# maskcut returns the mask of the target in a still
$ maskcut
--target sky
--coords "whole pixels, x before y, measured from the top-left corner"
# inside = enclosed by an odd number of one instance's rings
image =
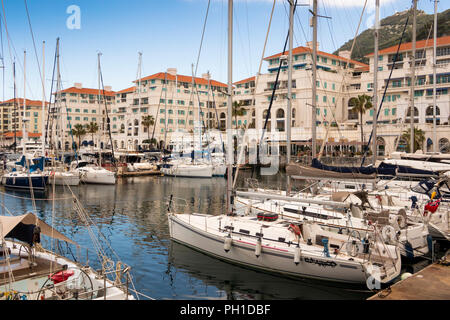
[[[45,41],[45,82],[47,101],[50,95],[56,44],[56,39],[60,37],[60,70],[63,88],[71,87],[76,82],[82,83],[83,87],[98,88],[98,53],[100,53],[101,70],[104,84],[116,91],[130,87],[138,76],[138,52],[142,53],[141,75],[145,76],[175,68],[179,74],[192,76],[192,64],[197,64],[197,77],[209,71],[213,79],[227,83],[227,0],[25,0],[1,0],[1,52],[4,64],[4,71],[1,76],[0,99],[8,100],[14,96],[13,61],[16,61],[16,86],[17,96],[24,97],[24,51],[26,51],[25,70],[26,77],[25,96],[29,99],[42,100],[42,84],[41,80],[43,41]],[[233,82],[255,75],[259,68],[274,0],[234,0]],[[318,27],[319,50],[332,53],[355,36],[365,0],[319,0],[319,15],[332,18],[319,18]],[[288,30],[288,0],[276,0],[265,53],[265,57],[282,51]],[[298,0],[294,25],[294,48],[312,40],[312,30],[309,25],[313,0]],[[411,7],[412,0],[381,0],[380,19],[399,11],[403,11]],[[374,25],[375,0],[368,0],[358,34]],[[418,0],[418,9],[430,14],[434,13],[434,3],[430,0]],[[438,4],[438,13],[450,8],[450,0],[441,0]],[[267,72],[267,64],[263,62],[261,72]],[[202,32],[206,19],[203,41]]]

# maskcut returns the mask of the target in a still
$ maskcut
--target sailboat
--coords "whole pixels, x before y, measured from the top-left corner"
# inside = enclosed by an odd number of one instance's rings
[[[232,196],[232,152],[231,121],[227,121],[227,156],[228,162],[227,215],[212,215],[193,213],[178,213],[173,197],[169,200],[168,218],[170,235],[173,240],[223,260],[261,270],[294,277],[300,277],[355,284],[367,284],[370,279],[376,279],[380,284],[390,282],[399,275],[401,264],[399,248],[386,244],[376,237],[363,244],[357,238],[326,230],[313,221],[302,221],[291,223],[276,216],[268,216],[258,220],[254,216],[239,214],[233,209]],[[232,109],[232,32],[233,0],[228,0],[228,7],[228,103],[228,119],[231,119]],[[290,21],[293,21],[295,5],[291,4]],[[317,11],[317,1],[314,1],[314,19]],[[292,27],[289,33],[292,40]]]
[[[122,268],[116,274],[116,270],[100,274],[90,267],[79,263],[45,249],[40,244],[41,235],[70,244],[77,245],[74,241],[59,232],[31,213],[18,216],[0,216],[0,232],[1,236],[0,253],[0,300],[135,300],[135,297],[128,292],[128,287],[107,278],[113,275],[128,276],[128,271]]]
[[[9,172],[5,173],[2,178],[2,184],[7,188],[26,190],[31,192],[35,191],[39,191],[41,192],[46,190],[48,180],[48,176],[44,173],[45,159],[44,157],[37,159],[36,163],[30,164],[32,163],[28,158],[26,147],[27,137],[25,113],[26,107],[26,52],[24,52],[24,93],[23,104],[22,139],[22,156],[21,161],[15,163],[16,167]],[[14,62],[14,96],[16,95],[15,66]],[[16,98],[14,97],[14,104],[16,103]]]

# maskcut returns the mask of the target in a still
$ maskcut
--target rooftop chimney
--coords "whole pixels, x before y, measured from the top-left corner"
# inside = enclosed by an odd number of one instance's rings
[[[82,89],[82,83],[74,83],[74,87],[78,89]]]
[[[106,91],[112,91],[112,86],[105,86],[104,89]]]
[[[176,76],[177,74],[177,69],[175,68],[168,68],[167,71],[167,73],[173,76]]]
[[[313,47],[313,41],[308,41],[307,43],[306,41],[306,46],[310,48],[312,51]],[[317,42],[316,47],[317,51],[319,51],[319,42]]]
[[[202,76],[203,79],[208,80],[210,79],[210,74],[208,73],[203,73]]]

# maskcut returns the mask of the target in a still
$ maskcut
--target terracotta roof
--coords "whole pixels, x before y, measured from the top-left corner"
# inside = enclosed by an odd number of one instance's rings
[[[99,93],[99,89],[83,88],[70,87],[59,92],[64,93],[72,93],[87,94],[91,94],[98,95]],[[105,89],[105,95],[108,96],[114,96],[115,92],[113,91],[106,91]],[[101,95],[103,95],[103,90],[101,90]]]
[[[43,134],[39,133],[34,133],[28,132],[28,137],[31,138],[37,138],[41,136]],[[6,138],[10,138],[14,137],[14,132],[7,132],[2,135]],[[17,130],[16,133],[16,137],[21,138],[22,136],[22,130]]]
[[[26,106],[37,106],[42,107],[42,101],[37,100],[33,100],[25,99],[26,101]],[[16,98],[16,102],[18,106],[22,106],[23,104],[23,98]],[[6,104],[13,103],[14,101],[14,99],[11,99],[1,102],[1,104]],[[45,105],[47,105],[50,103],[46,102],[45,101]]]
[[[356,71],[362,71],[360,72],[369,71],[370,69],[370,68],[367,64],[367,66],[360,67],[356,67],[355,70]]]
[[[117,94],[126,93],[130,93],[135,91],[136,89],[136,87],[134,86],[126,89],[125,89],[115,92]]]
[[[419,49],[433,47],[433,39],[431,38],[432,39],[416,41],[416,49]],[[450,45],[450,36],[445,36],[436,39],[437,47],[439,46]],[[379,50],[379,54],[397,53],[398,44],[381,50]],[[409,43],[404,43],[400,45],[400,47],[399,52],[412,50],[412,42],[407,42]],[[366,57],[369,57],[375,54],[373,53],[369,53],[371,54],[366,55]]]
[[[179,75],[179,73],[175,78],[175,76],[168,73],[162,72],[160,72],[140,79],[142,81],[156,79],[164,80],[165,79],[172,81],[175,81],[176,77],[178,82],[183,82],[192,83],[192,76]],[[227,84],[222,83],[215,80],[210,79],[209,82],[211,86],[224,87],[228,87]],[[195,83],[198,84],[208,85],[208,80],[203,78],[195,77]],[[138,82],[139,79],[136,80],[132,82]]]
[[[346,58],[328,53],[321,51],[317,50],[317,55],[325,56],[333,59],[338,60],[345,62],[349,61],[351,63],[361,66],[367,66],[367,65],[361,62],[354,60],[351,59],[349,60]],[[303,53],[312,53],[312,49],[308,47],[299,46],[301,47],[292,48],[292,54],[295,55]],[[286,52],[276,54],[265,58],[263,59],[266,60],[272,59],[283,55],[288,55],[288,51],[284,51]]]
[[[241,84],[253,81],[255,81],[256,77],[254,75],[253,77],[247,78],[234,83],[232,84],[235,85]]]

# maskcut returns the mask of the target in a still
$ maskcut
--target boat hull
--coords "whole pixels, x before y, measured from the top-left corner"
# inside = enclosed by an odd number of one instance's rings
[[[190,225],[185,221],[180,219],[175,215],[171,214],[169,217],[169,223],[170,235],[173,240],[194,249],[228,262],[272,273],[279,274],[290,277],[294,277],[307,278],[352,284],[366,284],[367,279],[365,267],[361,264],[340,262],[336,263],[334,259],[323,257],[318,258],[317,255],[302,254],[299,264],[294,263],[294,246],[284,250],[264,246],[259,257],[255,256],[255,245],[246,241],[233,239],[233,243],[231,248],[227,253],[224,249],[224,242],[223,237],[217,236]]]
[[[15,189],[25,190],[30,189],[30,178],[27,176],[20,176],[6,175],[2,177],[2,183],[6,188]],[[31,182],[33,190],[40,191],[45,191],[48,181],[48,176],[44,175],[37,175],[35,176],[31,176]]]

